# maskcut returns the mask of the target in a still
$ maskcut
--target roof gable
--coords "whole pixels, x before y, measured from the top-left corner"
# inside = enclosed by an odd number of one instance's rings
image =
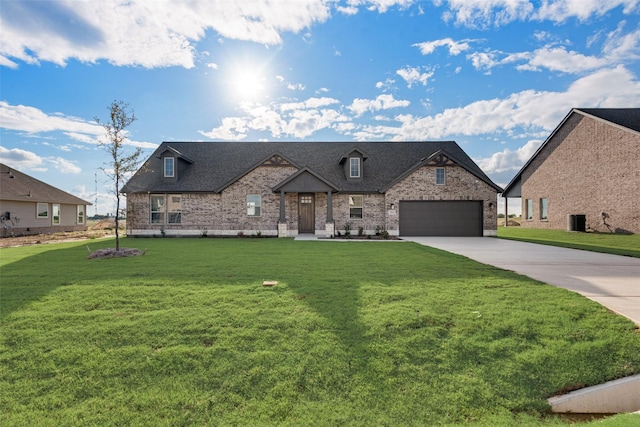
[[[274,192],[280,191],[289,192],[334,192],[338,191],[338,188],[313,171],[306,167],[305,167],[292,175],[273,188]]]
[[[123,192],[220,192],[258,166],[292,166],[300,170],[304,169],[339,192],[371,193],[379,192],[422,160],[429,158],[439,151],[447,152],[448,157],[493,187],[498,188],[454,141],[388,142],[173,142],[160,144],[162,145],[149,158],[146,170],[139,170],[125,185]],[[168,145],[196,161],[183,171],[175,182],[163,182],[160,176],[162,169],[159,153],[163,152]],[[338,160],[356,151],[366,157],[367,171],[361,180],[348,180],[345,175],[344,164],[339,164]]]
[[[1,200],[41,202],[66,204],[87,205],[92,205],[91,203],[30,176],[20,172],[3,164],[0,164],[0,176]]]

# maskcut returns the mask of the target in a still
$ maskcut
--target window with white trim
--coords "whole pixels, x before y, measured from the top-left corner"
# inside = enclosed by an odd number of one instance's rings
[[[53,204],[52,207],[52,224],[57,225],[59,225],[61,221],[60,214],[60,205],[58,204]]]
[[[77,224],[84,224],[85,222],[85,206],[83,205],[77,205]]]
[[[363,195],[349,195],[349,219],[363,219]]]
[[[181,220],[182,206],[180,194],[171,194],[167,195],[151,195],[151,224],[180,224]]]
[[[37,203],[37,218],[48,218],[49,216],[49,207],[48,203]]]
[[[360,178],[361,176],[361,159],[358,157],[352,157],[348,160],[350,160],[350,178]]]
[[[247,215],[250,216],[256,216],[256,217],[261,215],[261,195],[247,195]]]
[[[446,175],[445,172],[445,168],[441,167],[443,168],[438,167],[440,168],[436,168],[436,185],[445,185],[445,179]]]
[[[181,195],[167,195],[167,216],[169,224],[177,224],[181,223],[181,214],[182,208],[181,199]]]
[[[165,220],[165,195],[150,195],[151,209],[151,224],[164,224]]]
[[[174,177],[175,175],[175,158],[173,157],[165,157],[164,160],[164,177]]]

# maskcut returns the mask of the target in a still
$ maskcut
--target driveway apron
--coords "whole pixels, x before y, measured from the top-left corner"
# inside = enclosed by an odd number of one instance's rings
[[[640,326],[640,258],[636,258],[599,253],[488,237],[403,237],[403,239],[468,257],[479,262],[519,273],[548,284],[564,288],[578,293],[601,304],[609,309],[630,319]]]

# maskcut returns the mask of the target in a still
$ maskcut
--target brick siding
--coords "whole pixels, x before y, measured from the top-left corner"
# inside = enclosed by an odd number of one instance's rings
[[[255,169],[224,190],[221,194],[209,193],[182,193],[182,213],[181,224],[150,224],[150,195],[145,193],[133,193],[128,196],[127,228],[129,234],[183,234],[186,229],[192,234],[236,234],[240,231],[248,235],[259,231],[264,235],[277,235],[277,225],[279,218],[280,195],[270,189],[297,171],[295,167],[287,166],[277,167],[263,166]],[[354,235],[361,226],[366,234],[373,234],[380,226],[396,236],[399,232],[398,212],[400,200],[482,200],[484,207],[484,230],[492,234],[497,228],[496,191],[491,187],[462,168],[448,166],[446,170],[446,185],[435,185],[435,167],[423,167],[396,184],[386,194],[363,194],[363,219],[349,219],[349,194],[333,194],[332,199],[335,230],[343,232],[347,223],[351,225]],[[285,198],[286,221],[289,232],[295,234],[298,229],[298,193],[286,193]],[[315,230],[325,230],[327,218],[327,193],[315,193]],[[249,217],[246,213],[246,198],[247,194],[260,194],[262,198],[261,216]],[[393,202],[396,210],[394,215],[385,215]]]
[[[640,233],[640,159],[640,136],[636,134],[605,122],[573,113],[522,174],[522,189],[523,227],[567,229],[567,215],[574,214],[586,215],[586,228],[598,231],[611,231]],[[548,198],[548,221],[540,220],[540,198]],[[532,219],[528,221],[524,218],[527,198],[533,201]],[[607,216],[605,225],[603,221],[603,212]]]

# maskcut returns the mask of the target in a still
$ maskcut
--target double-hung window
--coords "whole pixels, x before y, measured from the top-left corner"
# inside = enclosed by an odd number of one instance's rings
[[[445,185],[445,168],[436,168],[436,185]]]
[[[358,157],[352,157],[349,159],[350,163],[350,178],[360,178],[361,176],[361,159]]]
[[[177,224],[181,223],[182,206],[181,199],[181,195],[172,194],[166,195],[151,195],[151,224]]]
[[[151,224],[165,224],[165,195],[151,195]]]
[[[349,195],[349,219],[363,219],[363,195]]]
[[[181,195],[167,195],[167,215],[169,224],[177,224],[181,223],[181,210],[182,212]]]
[[[164,160],[164,177],[175,177],[175,158],[173,157],[165,157]]]
[[[261,212],[261,195],[247,195],[247,216],[260,216]]]
[[[533,218],[533,200],[531,199],[526,199],[525,214],[525,219],[528,220],[532,220]]]

